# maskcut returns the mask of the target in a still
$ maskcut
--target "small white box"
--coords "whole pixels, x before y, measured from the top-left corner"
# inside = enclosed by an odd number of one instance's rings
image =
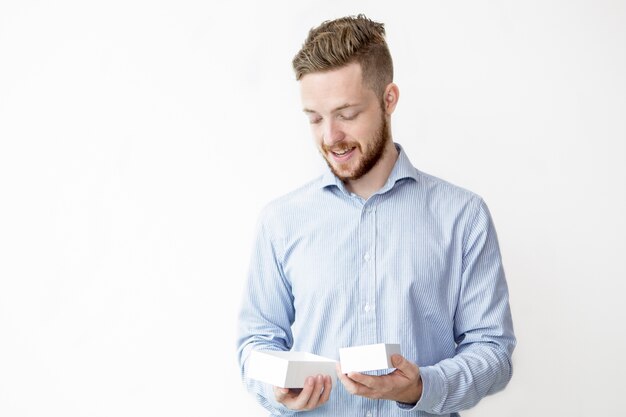
[[[310,376],[323,375],[330,375],[335,385],[336,365],[336,361],[331,359],[305,352],[287,351],[253,351],[248,359],[247,372],[248,377],[254,379],[265,382],[278,387],[285,388],[303,388],[306,378]]]
[[[355,372],[362,372],[393,368],[391,360],[391,355],[396,354],[400,354],[400,344],[389,344],[382,343],[375,344],[341,348],[339,352],[342,373]]]

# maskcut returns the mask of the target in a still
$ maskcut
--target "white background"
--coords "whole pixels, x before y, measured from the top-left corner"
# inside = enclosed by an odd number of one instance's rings
[[[256,216],[265,203],[320,174],[323,164],[312,143],[290,65],[309,28],[326,19],[362,12],[386,25],[402,98],[393,120],[393,134],[419,168],[483,195],[498,228],[510,289],[518,347],[514,355],[515,375],[507,390],[485,400],[465,416],[610,416],[622,414],[626,343],[624,298],[626,274],[626,9],[625,1],[454,1],[420,2],[344,1],[220,2],[198,1],[0,1],[0,416],[263,416],[264,412],[241,387],[235,357],[236,318]]]

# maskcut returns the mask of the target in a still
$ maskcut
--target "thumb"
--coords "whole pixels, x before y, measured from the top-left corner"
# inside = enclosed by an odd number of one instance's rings
[[[394,354],[391,359],[393,366],[397,369],[394,372],[398,371],[404,375],[408,378],[413,379],[419,377],[419,368],[417,365],[398,354]]]
[[[392,363],[395,368],[402,369],[404,364],[406,364],[406,361],[401,355],[397,354],[393,354],[391,358]]]

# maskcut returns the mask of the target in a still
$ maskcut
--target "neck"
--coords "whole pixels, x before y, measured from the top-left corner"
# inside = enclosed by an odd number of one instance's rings
[[[392,171],[398,157],[398,152],[391,138],[387,143],[382,157],[370,171],[362,177],[356,180],[349,180],[344,182],[347,190],[357,195],[366,200],[372,195],[383,187]]]

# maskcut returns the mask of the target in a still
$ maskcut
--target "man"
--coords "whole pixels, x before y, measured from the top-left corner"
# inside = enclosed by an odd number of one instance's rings
[[[391,117],[399,100],[399,89],[393,82],[393,68],[382,25],[360,15],[327,22],[312,30],[292,63],[300,86],[303,109],[311,125],[313,136],[329,168],[326,174],[268,205],[261,214],[240,316],[238,352],[244,381],[249,389],[272,415],[290,415],[300,412],[313,416],[397,416],[458,415],[457,411],[473,407],[482,397],[503,389],[512,376],[511,355],[515,344],[506,285],[496,235],[487,207],[479,196],[414,169],[401,146],[391,140]],[[246,361],[252,350],[296,350],[338,359],[338,348],[377,343],[400,343],[402,354],[392,356],[395,371],[387,374],[342,373],[338,365],[336,387],[328,375],[311,376],[301,390],[279,389],[246,377]]]

